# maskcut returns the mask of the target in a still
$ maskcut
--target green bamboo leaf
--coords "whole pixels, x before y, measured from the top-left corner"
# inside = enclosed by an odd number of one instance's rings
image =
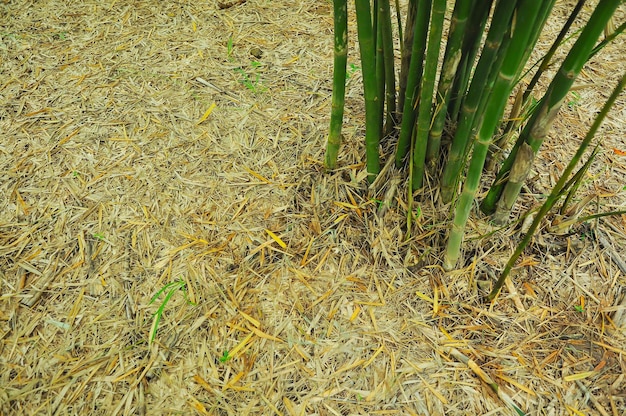
[[[186,288],[186,282],[179,280],[164,285],[150,300],[149,304],[152,304],[155,300],[159,298],[161,294],[166,293],[164,298],[156,312],[153,315],[153,322],[150,331],[149,344],[152,344],[156,336],[161,318],[169,301],[174,294],[182,289],[185,300],[190,304],[195,306],[195,304],[188,299]]]

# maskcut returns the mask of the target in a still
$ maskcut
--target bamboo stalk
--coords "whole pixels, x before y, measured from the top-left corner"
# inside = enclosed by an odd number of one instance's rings
[[[590,55],[590,59],[602,49],[610,42],[616,37],[622,33],[623,33],[626,28],[626,22],[624,22],[608,35],[607,36],[605,31],[605,37],[592,51]]]
[[[618,84],[598,115],[574,156],[570,161],[548,197],[534,218],[533,222],[507,263],[491,292],[487,297],[487,301],[493,301],[499,292],[515,263],[526,247],[537,229],[543,218],[547,214],[557,201],[570,175],[593,139],[598,129],[619,95],[626,85],[626,73],[624,73]]]
[[[396,89],[395,78],[393,34],[392,36],[391,22],[390,5],[389,0],[379,0],[379,23],[382,36],[381,40],[383,48],[384,69],[385,89],[386,114],[385,121],[385,135],[390,134],[394,129],[396,122]]]
[[[530,108],[528,101],[534,87],[542,75],[549,67],[552,63],[552,59],[556,51],[563,41],[566,35],[586,1],[587,0],[579,0],[570,13],[568,19],[564,24],[548,51],[543,57],[539,66],[532,79],[522,93],[521,88],[519,91],[521,98],[518,96],[507,122],[500,137],[496,142],[495,151],[488,170],[493,170],[497,159],[514,132],[528,118],[519,116],[521,108]],[[532,113],[532,109],[525,113],[528,115]],[[521,78],[525,78],[523,74]]]
[[[437,92],[437,99],[434,112],[435,113],[428,141],[427,156],[426,156],[428,163],[433,169],[437,162],[440,149],[442,135],[445,123],[446,115],[451,93],[451,89],[462,55],[462,42],[471,9],[475,0],[467,1],[456,1],[451,20],[442,69],[442,73],[440,79]]]
[[[560,214],[565,214],[569,205],[575,194],[578,190],[588,170],[595,159],[600,149],[599,146],[596,146],[589,157],[585,163],[574,175],[568,183],[564,186],[564,190],[567,190],[568,193],[562,205],[559,210]]]
[[[409,0],[404,35],[401,47],[401,64],[399,80],[398,105],[397,108],[403,111],[406,98],[406,92],[411,58],[413,51],[413,44],[415,33],[415,24],[417,12],[417,0]],[[396,11],[398,15],[400,15],[398,7]]]
[[[397,20],[398,30],[398,35],[400,46],[400,50],[403,50],[404,46],[403,41],[403,33],[402,20],[400,10],[400,5],[399,0],[395,0],[396,20]]]
[[[512,1],[499,2],[496,7],[489,32],[467,96],[464,100],[456,132],[453,139],[448,157],[442,174],[440,187],[442,201],[446,203],[452,201],[463,169],[471,142],[472,131],[476,131],[477,114],[481,114],[489,99],[489,86],[493,81],[499,70],[496,63],[503,40],[507,41],[508,37],[505,36],[510,26],[516,2]]]
[[[417,99],[419,92],[420,81],[422,76],[424,55],[426,48],[426,44],[431,4],[430,0],[417,0],[417,11],[415,20],[414,35],[411,55],[411,59],[407,76],[407,84],[400,131],[396,152],[396,166],[399,167],[403,165],[406,156],[409,150],[413,133],[416,115]]]
[[[502,133],[496,138],[494,138],[494,143],[492,144],[485,169],[487,171],[493,171],[500,156],[511,139],[516,128],[527,118],[529,113],[532,109],[524,105],[523,100],[523,91],[520,87],[516,94],[513,105],[509,114],[507,124]]]
[[[513,163],[518,149],[524,141],[528,143],[536,154],[544,140],[555,119],[566,96],[582,68],[587,61],[594,46],[605,26],[622,0],[600,0],[592,15],[555,76],[546,93],[542,99],[538,109],[533,115],[525,127],[508,157],[503,163],[494,183],[490,189],[485,199],[481,205],[481,210],[488,214],[493,213],[497,202],[506,184],[506,179]]]
[[[509,179],[509,184],[498,202],[496,210],[492,219],[496,225],[502,225],[507,221],[513,205],[532,167],[534,154],[530,146],[524,143],[520,148],[517,154],[515,163],[510,172]]]
[[[385,68],[385,48],[383,44],[383,29],[380,18],[381,16],[380,8],[381,4],[389,0],[374,0],[373,5],[374,28],[374,32],[376,36],[376,41],[375,45],[376,49],[376,53],[375,57],[376,61],[376,72],[377,94],[379,99],[377,113],[380,120],[379,125],[380,130],[378,134],[381,141],[384,136],[383,131],[383,124],[385,108],[386,73]]]
[[[425,171],[424,167],[432,116],[432,109],[433,95],[443,28],[444,18],[447,3],[446,0],[433,0],[429,35],[425,62],[425,66],[420,93],[418,116],[413,158],[412,185],[414,191],[422,187],[424,173]]]
[[[527,101],[534,87],[542,75],[549,67],[552,62],[552,59],[558,48],[561,44],[567,33],[584,5],[587,0],[578,0],[577,4],[573,8],[567,20],[562,27],[559,33],[553,42],[550,48],[541,61],[541,63],[525,90],[523,97],[523,102]]]
[[[348,46],[347,45],[348,38],[347,25],[347,0],[334,0],[334,54],[333,77],[333,88],[331,108],[331,118],[324,165],[327,170],[335,169],[339,150],[341,143],[341,132],[343,120],[345,97],[345,88]]]
[[[533,6],[534,0],[518,0],[516,8],[517,18],[526,23],[516,27],[509,45],[506,51],[501,51],[505,56],[489,100],[481,120],[478,125],[479,129],[471,160],[468,169],[467,177],[457,204],[455,208],[455,214],[450,231],[443,264],[445,270],[450,270],[455,267],[460,255],[460,250],[466,225],[480,180],[485,161],[492,138],[516,79],[524,63],[524,50],[532,38],[532,32],[535,28],[534,24],[539,14],[539,9]]]
[[[381,127],[381,119],[378,112],[379,106],[379,100],[376,79],[376,66],[374,33],[372,24],[370,4],[369,0],[355,0],[355,4],[357,23],[357,30],[361,60],[365,103],[366,123],[366,133],[365,137],[366,153],[366,165],[368,176],[368,181],[371,183],[380,171],[380,166],[379,147]]]
[[[463,40],[462,49],[462,60],[459,65],[459,69],[452,87],[450,102],[448,109],[448,117],[453,121],[457,121],[460,114],[460,110],[470,81],[471,70],[480,46],[484,29],[486,25],[493,2],[493,0],[475,0]]]

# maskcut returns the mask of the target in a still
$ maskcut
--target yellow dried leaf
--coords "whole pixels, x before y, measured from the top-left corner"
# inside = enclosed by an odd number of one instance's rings
[[[264,177],[256,172],[249,168],[244,166],[244,169],[253,176],[258,179],[266,183],[271,184],[272,182],[268,179]]]
[[[215,109],[216,105],[215,103],[212,103],[207,110],[196,124],[197,125],[198,125],[205,121],[210,115],[213,111]]]
[[[205,415],[209,415],[209,414],[204,405],[196,399],[192,397],[190,399],[190,406],[194,409],[201,414]]]
[[[334,220],[333,224],[337,224],[342,221],[346,218],[347,218],[349,214],[342,214],[344,215],[340,215],[336,220]]]
[[[213,390],[206,380],[204,380],[201,376],[196,374],[193,378],[195,382],[205,389],[205,390],[209,392],[213,392]]]
[[[361,310],[361,308],[357,305],[350,318],[349,319],[350,322],[352,322],[356,319],[359,314]]]
[[[267,229],[265,230],[270,237],[279,244],[279,246],[285,249],[287,248],[286,242],[285,244],[276,234],[271,231]]]
[[[355,205],[343,202],[338,201],[334,201],[334,204],[340,207],[347,208],[355,210],[359,208],[357,205]]]
[[[416,295],[423,300],[428,301],[426,302],[432,303],[434,302],[433,299],[426,295],[418,291],[417,290]]]
[[[239,344],[230,351],[229,350],[229,355],[230,357],[234,357],[239,351],[245,347],[254,334],[253,333],[249,333]]]
[[[573,381],[580,380],[593,376],[597,374],[597,372],[593,371],[587,371],[589,372],[584,372],[570,375],[564,377],[564,381]]]
[[[282,339],[275,337],[264,332],[254,327],[249,327],[250,330],[256,335],[261,338],[263,338],[278,342],[284,342]]]
[[[251,316],[240,310],[239,309],[239,313],[248,321],[253,325],[256,327],[258,327],[260,326],[260,322],[256,319]]]

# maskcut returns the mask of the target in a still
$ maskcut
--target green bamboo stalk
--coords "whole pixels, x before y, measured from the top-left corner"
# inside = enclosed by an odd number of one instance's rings
[[[402,21],[400,10],[400,5],[399,0],[395,0],[395,4],[396,16],[398,28],[398,35],[400,46],[400,47],[401,52],[404,48],[403,32]]]
[[[512,109],[505,127],[502,128],[502,132],[492,146],[492,154],[489,158],[486,170],[493,171],[496,163],[500,155],[518,127],[526,120],[535,108],[529,105],[528,95],[532,89],[532,87],[526,89],[524,93],[519,89]],[[540,16],[535,22],[536,27],[531,45],[534,45],[541,34],[543,25],[544,25],[554,5],[555,0],[548,0],[540,3],[538,7],[541,7]],[[540,68],[535,75],[538,78],[534,82],[538,80],[541,74],[548,66],[556,48],[560,45],[561,40],[559,39],[553,43],[551,50],[544,57],[542,61],[542,65],[546,65],[545,69]],[[569,28],[568,23],[571,25],[570,20],[573,21],[577,12],[575,9],[566,23],[567,28],[563,28],[559,36],[564,36]],[[524,62],[526,62],[534,48],[526,48],[525,53]],[[523,109],[527,109],[525,117],[519,117]],[[517,83],[527,75],[525,74],[518,78]],[[585,0],[578,0],[584,3]]]
[[[374,33],[372,24],[370,4],[369,0],[355,0],[355,6],[357,22],[357,33],[359,41],[365,103],[366,127],[365,143],[366,147],[366,166],[368,174],[368,180],[371,184],[379,172],[380,168],[379,146],[381,127],[381,119],[378,112],[379,106],[379,101],[376,77],[376,66]]]
[[[415,140],[413,162],[413,169],[412,173],[413,177],[412,184],[413,190],[421,189],[425,170],[424,167],[432,116],[432,111],[433,95],[440,50],[444,19],[447,4],[446,0],[434,0],[432,3],[432,9],[430,26],[423,78],[420,93],[419,106],[417,122],[417,130]]]
[[[414,36],[411,55],[411,59],[407,76],[407,84],[400,131],[396,152],[396,166],[401,167],[409,150],[413,133],[416,115],[417,97],[419,97],[419,87],[423,69],[423,63],[427,37],[429,22],[431,4],[430,0],[417,0],[417,12],[415,20]]]
[[[511,170],[509,177],[510,188],[507,193],[505,198],[498,204],[494,218],[495,224],[502,224],[507,220],[515,200],[520,191],[522,186],[528,175],[532,166],[533,156],[532,149],[525,147],[522,153],[518,153],[518,157],[515,162],[520,164],[515,171]],[[535,44],[541,33],[548,16],[556,0],[545,0],[538,5],[539,11],[532,30],[529,45],[533,46],[525,49],[521,62],[527,62]],[[504,140],[497,139],[502,143]],[[511,195],[512,199],[508,196]]]
[[[384,68],[385,90],[386,113],[385,122],[385,135],[390,134],[394,129],[396,122],[396,90],[395,79],[394,56],[394,50],[393,37],[391,25],[390,5],[389,0],[379,0],[379,24],[381,29],[382,37],[381,41],[383,46]]]
[[[549,67],[555,54],[573,23],[587,0],[578,0],[577,4],[573,8],[567,20],[562,27],[559,33],[553,42],[550,48],[541,60],[541,63],[525,90],[523,97],[523,102],[527,101],[531,93],[541,76]]]
[[[542,33],[544,25],[548,18],[556,1],[557,0],[541,0],[543,1],[537,2],[532,6],[539,8],[538,16],[534,23],[534,26],[529,43],[533,47],[529,47],[524,50],[523,62],[527,62],[530,56],[534,49],[534,46]],[[519,75],[516,83],[516,85],[519,80]],[[518,22],[523,24],[526,22]]]
[[[577,223],[582,223],[590,221],[595,219],[602,218],[608,216],[620,216],[626,214],[626,210],[620,210],[618,211],[614,211],[599,213],[577,218]]]
[[[537,110],[526,125],[508,157],[503,163],[494,183],[490,189],[485,199],[481,205],[481,210],[488,214],[493,214],[497,202],[506,184],[506,179],[516,156],[517,151],[523,142],[527,142],[536,154],[544,140],[555,119],[566,96],[582,68],[587,61],[594,46],[605,26],[622,0],[600,0],[595,10],[552,81]]]
[[[510,172],[509,179],[509,185],[499,200],[497,206],[495,214],[494,212],[493,220],[496,225],[502,225],[507,221],[513,205],[532,167],[534,154],[530,146],[524,143],[520,148],[517,154],[516,160]]]
[[[345,89],[348,45],[347,44],[348,39],[347,22],[347,0],[334,0],[334,55],[333,78],[333,88],[331,108],[331,119],[325,157],[325,169],[330,170],[335,168],[342,137],[341,132],[343,120],[345,97]]]
[[[435,104],[432,126],[429,133],[426,155],[426,160],[430,169],[434,172],[438,162],[441,145],[442,136],[445,125],[446,115],[451,93],[451,87],[462,56],[461,50],[457,50],[450,60],[445,63],[440,78],[440,82],[438,86],[437,97],[437,101]]]
[[[626,85],[626,73],[624,73],[618,84],[598,115],[574,156],[570,161],[548,197],[534,218],[533,222],[504,268],[492,290],[487,297],[487,301],[493,301],[498,294],[506,279],[510,273],[515,263],[526,247],[545,216],[552,208],[562,193],[564,187],[570,175],[595,136],[598,129],[611,108]]]
[[[372,28],[374,35],[375,33],[374,42],[374,48],[377,49],[378,45],[378,6],[379,0],[369,0],[369,1],[371,5],[371,16]]]
[[[507,144],[513,136],[518,125],[528,117],[529,107],[524,105],[523,100],[524,89],[519,88],[515,96],[514,102],[508,117],[508,122],[502,133],[495,138],[490,150],[485,170],[489,172],[493,171],[495,169],[496,163],[499,159]]]
[[[446,49],[442,66],[442,72],[439,83],[437,93],[437,99],[435,107],[435,113],[428,141],[427,155],[426,158],[433,171],[438,159],[441,143],[441,138],[444,128],[447,111],[447,107],[450,101],[451,89],[462,54],[461,50],[463,37],[470,12],[474,4],[474,0],[457,1],[452,14],[449,32],[447,39]]]
[[[604,38],[601,42],[596,45],[592,51],[590,55],[590,59],[601,50],[616,37],[622,33],[623,33],[626,28],[626,22],[624,22],[619,26],[614,30],[614,31]]]
[[[413,139],[411,142],[411,147],[409,153],[409,161],[408,165],[409,169],[408,181],[407,200],[407,231],[405,235],[405,241],[409,240],[411,236],[413,215],[413,205],[414,201],[412,179],[413,181],[413,168],[414,164],[412,159],[414,154],[414,150],[412,146],[414,143]]]
[[[498,57],[498,52],[501,48],[503,41],[508,42],[507,32],[510,27],[516,1],[500,1],[496,7],[489,32],[467,95],[464,99],[457,127],[444,168],[441,179],[440,188],[442,201],[446,203],[451,202],[455,194],[471,143],[472,130],[476,132],[477,114],[481,114],[489,99],[489,86],[499,72],[499,68],[496,64]],[[503,53],[499,57],[503,59]]]
[[[580,187],[582,183],[584,177],[598,153],[600,149],[598,144],[596,145],[591,154],[587,159],[583,166],[574,174],[570,181],[565,184],[563,191],[567,190],[567,195],[564,201],[559,210],[559,214],[565,214],[570,203],[576,193]]]
[[[506,51],[501,51],[505,56],[488,103],[478,125],[479,129],[471,160],[468,169],[467,177],[457,204],[455,208],[455,214],[450,231],[443,264],[445,270],[450,270],[455,267],[460,255],[460,250],[468,217],[479,185],[483,167],[494,132],[501,117],[512,89],[524,63],[524,50],[532,39],[532,31],[536,28],[533,24],[539,15],[539,8],[533,6],[535,0],[518,0],[516,9],[517,19],[525,24],[516,26],[509,45]]]
[[[461,61],[459,62],[457,72],[450,91],[450,98],[447,110],[447,117],[452,123],[457,123],[460,115],[462,103],[466,96],[468,84],[466,83],[470,81],[469,75],[471,72],[473,62],[469,60],[465,54],[464,55],[465,49],[463,47],[461,55]]]
[[[379,125],[380,129],[379,136],[381,140],[384,137],[383,130],[383,123],[385,108],[385,90],[386,84],[385,61],[383,39],[383,28],[380,19],[381,15],[380,8],[380,3],[389,0],[374,0],[373,5],[373,16],[375,16],[374,25],[374,32],[376,35],[376,71],[377,95],[379,98],[377,115],[380,119]]]
[[[463,37],[462,52],[462,59],[459,65],[459,69],[451,90],[451,94],[450,103],[448,107],[448,116],[450,120],[457,121],[460,114],[460,109],[470,82],[471,70],[475,61],[484,31],[493,2],[493,0],[476,0],[473,6],[466,32]]]
[[[531,108],[529,104],[529,96],[543,73],[549,68],[553,57],[556,51],[563,41],[564,38],[586,0],[579,0],[548,51],[541,59],[540,65],[530,82],[524,91],[519,90],[520,96],[516,97],[515,105],[512,109],[506,125],[502,130],[500,137],[495,141],[494,154],[490,161],[487,171],[493,170],[497,160],[504,148],[520,125],[524,123],[536,107]],[[546,10],[545,19],[554,5],[554,1],[544,3]],[[526,113],[527,117],[519,117],[522,108],[530,109]],[[532,70],[530,69],[524,74],[519,78],[522,79]],[[541,30],[537,30],[536,37],[540,36]],[[533,50],[528,48],[527,53],[530,54]],[[532,67],[536,67],[536,62]]]
[[[403,110],[406,97],[406,92],[411,58],[413,51],[413,42],[415,34],[415,26],[417,11],[417,4],[418,0],[409,0],[404,35],[401,47],[401,64],[399,80],[398,103],[397,109]],[[400,15],[398,8],[396,13]]]

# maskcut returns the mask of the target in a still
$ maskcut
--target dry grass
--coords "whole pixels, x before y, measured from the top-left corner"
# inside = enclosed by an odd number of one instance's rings
[[[206,414],[210,415],[511,414],[486,383],[491,379],[523,409],[534,415],[624,414],[626,407],[626,336],[615,327],[626,326],[624,298],[625,218],[612,217],[573,227],[566,236],[543,230],[526,253],[510,287],[491,306],[481,303],[481,290],[504,264],[520,234],[513,226],[486,238],[472,239],[491,229],[478,215],[470,224],[464,268],[445,275],[437,265],[445,213],[424,201],[410,242],[403,243],[405,207],[402,192],[381,220],[375,211],[387,188],[367,194],[362,166],[362,104],[356,71],[349,86],[345,145],[336,174],[324,175],[321,165],[330,104],[332,20],[328,1],[252,0],[241,2],[109,2],[48,0],[5,2],[0,6],[0,132],[0,196],[0,415]],[[584,70],[578,97],[563,111],[522,200],[520,211],[539,204],[624,68],[624,39],[620,39]],[[582,192],[597,195],[587,213],[624,208],[626,106],[623,96],[602,129],[606,145]],[[149,300],[163,285],[184,280],[192,306],[177,292],[166,305],[154,343],[149,345],[153,316],[160,304]]]

